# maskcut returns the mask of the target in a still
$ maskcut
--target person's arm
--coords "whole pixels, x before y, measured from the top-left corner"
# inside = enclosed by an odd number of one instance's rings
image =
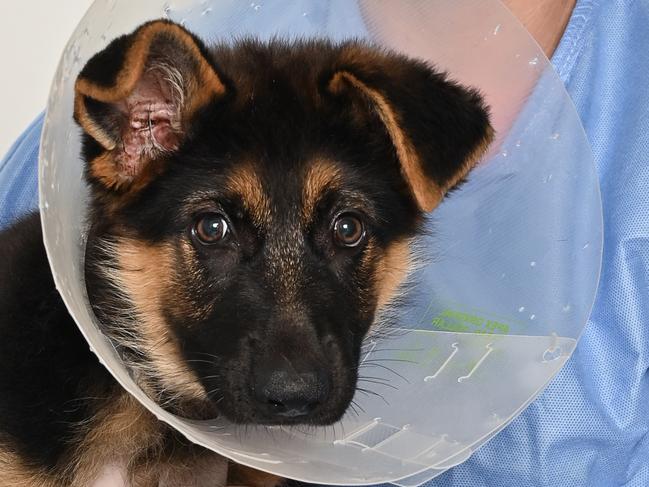
[[[501,0],[527,29],[541,47],[547,56],[551,57],[561,38],[567,25],[577,0]]]

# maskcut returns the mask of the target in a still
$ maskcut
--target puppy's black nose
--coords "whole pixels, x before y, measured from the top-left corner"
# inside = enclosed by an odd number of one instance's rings
[[[326,400],[330,389],[328,377],[325,373],[314,368],[310,370],[297,370],[288,360],[283,363],[277,364],[268,363],[258,364],[254,373],[253,394],[259,410],[266,416],[271,418],[275,417],[279,420],[286,418],[297,418],[308,415]]]

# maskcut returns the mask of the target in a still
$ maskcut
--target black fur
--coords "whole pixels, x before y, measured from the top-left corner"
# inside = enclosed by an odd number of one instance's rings
[[[116,385],[109,373],[98,361],[67,311],[54,285],[42,240],[39,214],[32,214],[0,233],[0,255],[4,256],[0,274],[0,445],[10,443],[21,456],[38,465],[53,468],[60,462],[76,435],[76,426],[94,413],[92,395],[97,401],[101,396],[108,397]]]

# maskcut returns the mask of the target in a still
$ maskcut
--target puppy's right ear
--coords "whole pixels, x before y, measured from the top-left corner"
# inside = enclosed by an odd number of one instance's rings
[[[489,110],[482,97],[476,90],[464,87],[448,79],[446,74],[437,71],[427,63],[352,41],[342,45],[332,72],[325,73],[325,89],[344,103],[347,108],[379,120],[392,143],[402,176],[409,187],[411,196],[421,211],[429,212],[436,208],[451,188],[455,187],[478,162],[494,139],[494,131],[490,122]]]
[[[226,88],[211,64],[206,50],[201,41],[179,25],[166,21],[154,21],[143,25],[131,34],[116,39],[105,49],[89,60],[76,81],[74,111],[75,119],[91,139],[88,143],[94,146],[88,158],[88,177],[114,192],[135,192],[147,185],[153,178],[164,170],[166,156],[179,148],[189,129],[194,115],[202,108],[225,94]]]

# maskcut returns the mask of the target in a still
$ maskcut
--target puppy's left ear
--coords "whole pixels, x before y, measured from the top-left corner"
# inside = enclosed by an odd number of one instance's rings
[[[447,79],[446,75],[435,71],[425,63],[387,52],[372,49],[353,43],[343,47],[336,66],[326,82],[326,89],[336,97],[349,97],[355,110],[364,110],[379,118],[392,142],[402,173],[419,208],[423,211],[432,211],[441,201],[447,192],[462,180],[477,163],[495,137],[489,118],[489,111],[477,90],[465,88]]]

